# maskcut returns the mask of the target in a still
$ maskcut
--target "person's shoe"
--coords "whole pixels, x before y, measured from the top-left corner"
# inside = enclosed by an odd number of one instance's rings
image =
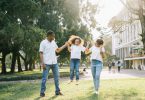
[[[45,97],[45,93],[40,93],[40,97]]]
[[[95,95],[96,93],[98,96],[99,92],[100,91],[95,91]]]
[[[59,91],[59,92],[55,94],[57,95],[64,95]]]
[[[73,80],[71,80],[67,83],[69,84],[73,82]]]
[[[76,85],[79,85],[79,80],[76,80]]]

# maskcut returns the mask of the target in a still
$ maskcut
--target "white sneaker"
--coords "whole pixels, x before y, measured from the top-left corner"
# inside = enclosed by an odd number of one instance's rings
[[[67,83],[69,84],[73,82],[73,80],[71,80]]]
[[[95,91],[95,95],[96,93],[98,96],[99,92],[100,91]]]
[[[76,85],[79,85],[79,80],[76,80]]]

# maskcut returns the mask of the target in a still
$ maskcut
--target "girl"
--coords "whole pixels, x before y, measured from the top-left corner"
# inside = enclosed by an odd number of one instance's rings
[[[95,89],[95,93],[98,94],[99,94],[98,90],[99,91],[100,75],[102,70],[103,65],[103,61],[105,50],[103,46],[103,42],[104,43],[102,39],[97,39],[97,40],[94,46],[93,46],[89,49],[86,51],[86,55],[87,54],[91,53],[91,68],[93,79]]]
[[[79,72],[80,62],[81,56],[81,52],[84,52],[85,51],[85,47],[83,47],[83,41],[80,37],[76,36],[72,36],[69,40],[69,42],[71,45],[70,47],[68,44],[68,49],[71,54],[70,59],[70,82],[69,83],[73,82],[74,75],[74,71],[75,71],[76,79],[76,85],[78,85],[79,77]]]

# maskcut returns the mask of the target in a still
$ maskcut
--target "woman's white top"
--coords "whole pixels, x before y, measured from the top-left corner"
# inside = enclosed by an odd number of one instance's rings
[[[91,60],[98,60],[102,62],[103,62],[102,56],[101,55],[101,51],[104,52],[105,52],[105,51],[104,47],[100,48],[100,47],[93,46],[90,48],[91,54]]]

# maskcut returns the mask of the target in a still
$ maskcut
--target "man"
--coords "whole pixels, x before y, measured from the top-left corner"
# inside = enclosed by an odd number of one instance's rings
[[[58,53],[64,49],[67,45],[67,43],[61,47],[59,49],[55,41],[55,33],[52,31],[48,31],[47,34],[47,38],[40,43],[40,50],[39,48],[40,55],[41,65],[43,69],[42,80],[41,87],[40,96],[43,97],[45,96],[46,84],[47,77],[49,73],[49,70],[52,69],[53,74],[54,78],[55,86],[56,91],[55,92],[56,95],[62,95],[61,91],[60,93],[59,82],[59,69],[58,71],[59,67],[58,69],[57,58],[56,53]]]

